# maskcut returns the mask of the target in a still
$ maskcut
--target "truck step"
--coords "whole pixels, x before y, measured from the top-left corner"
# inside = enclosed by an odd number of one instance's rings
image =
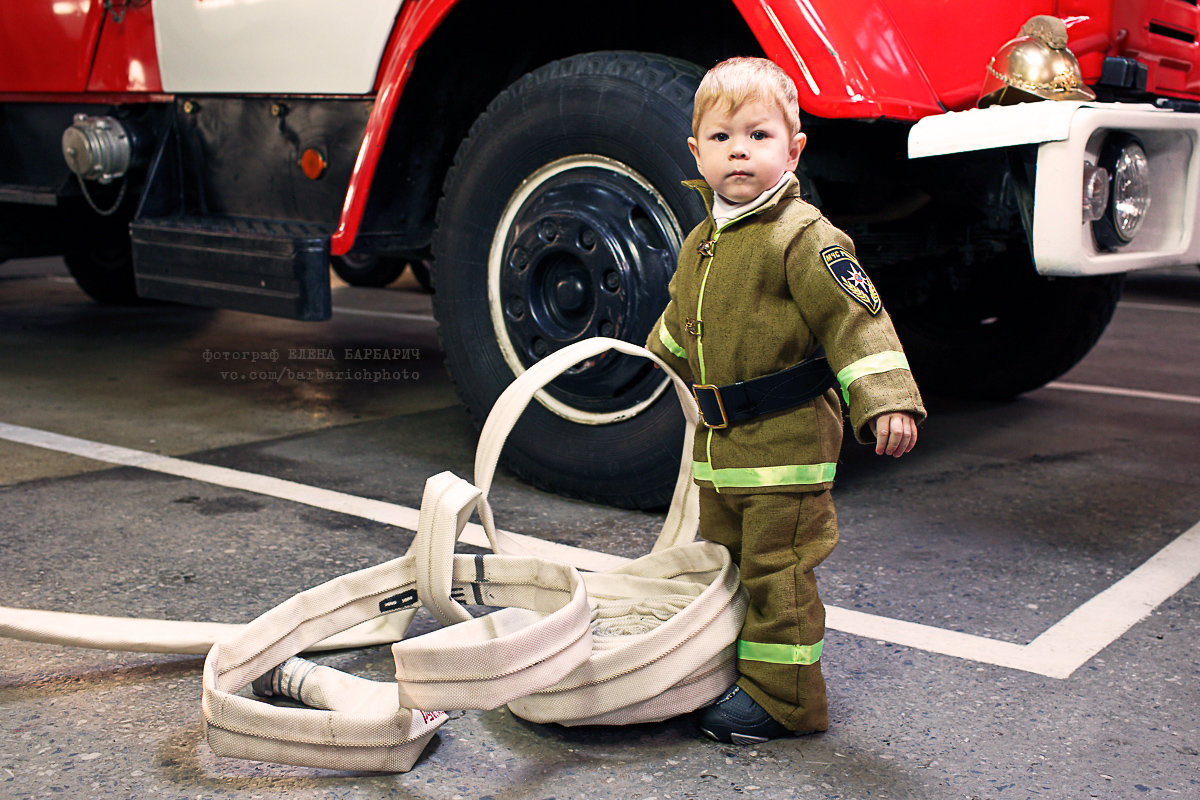
[[[58,202],[58,193],[57,188],[52,186],[40,187],[31,187],[23,185],[12,185],[0,183],[0,203],[13,203],[46,206],[56,206]]]
[[[224,216],[188,216],[134,220],[131,229],[137,295],[144,297],[305,320],[325,320],[331,316],[329,268],[329,228],[309,223]]]

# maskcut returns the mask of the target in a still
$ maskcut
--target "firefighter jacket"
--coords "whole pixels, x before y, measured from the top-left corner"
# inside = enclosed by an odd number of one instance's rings
[[[648,337],[647,347],[696,385],[725,385],[782,370],[811,357],[821,346],[838,380],[856,439],[865,443],[873,441],[868,422],[881,413],[906,411],[922,422],[926,412],[897,337],[877,292],[855,259],[852,241],[802,198],[794,175],[767,203],[717,229],[712,216],[713,192],[702,179],[684,183],[701,193],[710,215],[685,238],[670,289],[670,302]],[[842,439],[842,409],[837,390],[832,389],[797,407],[736,423],[722,430],[699,426],[693,446],[693,476],[698,484],[731,493],[823,490],[832,485]]]

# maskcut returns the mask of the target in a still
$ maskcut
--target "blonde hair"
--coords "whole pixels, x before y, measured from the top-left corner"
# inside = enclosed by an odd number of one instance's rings
[[[768,59],[752,57],[733,57],[720,62],[710,69],[702,80],[695,94],[692,122],[693,136],[699,137],[699,124],[704,113],[721,104],[725,104],[724,112],[731,113],[748,102],[756,101],[777,106],[782,112],[791,137],[800,131],[798,98],[795,84],[783,69]]]

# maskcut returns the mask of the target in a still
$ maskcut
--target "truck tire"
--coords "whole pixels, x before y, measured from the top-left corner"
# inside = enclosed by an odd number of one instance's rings
[[[602,335],[642,344],[668,301],[667,287],[684,233],[704,217],[700,196],[679,182],[695,176],[695,163],[687,147],[692,99],[703,71],[695,65],[661,56],[628,52],[601,52],[570,57],[538,68],[503,91],[474,123],[445,181],[434,240],[434,309],[448,366],[459,394],[477,424],[481,424],[500,392],[520,373],[548,353],[580,339]],[[516,427],[505,452],[507,466],[519,476],[543,489],[624,507],[657,508],[669,502],[679,460],[684,420],[664,374],[647,360],[609,353],[581,364],[541,392]]]
[[[1037,275],[1027,257],[1021,259],[1017,269],[997,269],[998,265],[974,264],[973,273],[993,276],[991,280],[976,280],[965,287],[952,280],[942,291],[931,291],[920,305],[893,313],[893,320],[921,389],[929,393],[978,399],[1007,399],[1047,384],[1066,372],[1088,353],[1110,322],[1121,292],[1125,275],[1049,278]]]
[[[105,305],[132,305],[140,303],[136,290],[131,240],[127,229],[122,225],[100,230],[95,236],[84,237],[82,246],[64,253],[63,258],[68,270],[79,287],[96,302]]]
[[[336,275],[351,286],[377,288],[387,286],[398,278],[406,268],[403,260],[375,254],[365,253],[331,257],[331,266]]]
[[[408,262],[408,268],[419,285],[424,292],[428,293],[432,292],[432,282],[428,260],[412,260]]]

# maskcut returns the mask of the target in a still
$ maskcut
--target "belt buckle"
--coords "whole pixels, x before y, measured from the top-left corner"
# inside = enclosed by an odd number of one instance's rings
[[[701,421],[708,427],[714,429],[723,429],[729,427],[730,424],[720,391],[718,386],[709,384],[704,385],[692,385],[692,392],[701,413]],[[700,400],[699,390],[703,390],[712,391],[712,396],[716,399],[717,408],[720,412],[721,420],[720,424],[714,424],[708,421],[708,415],[704,413],[704,403]]]

